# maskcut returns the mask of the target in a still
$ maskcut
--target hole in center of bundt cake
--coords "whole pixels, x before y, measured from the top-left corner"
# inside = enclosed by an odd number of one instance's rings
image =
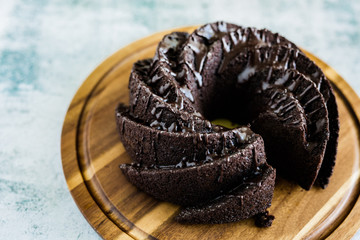
[[[241,125],[224,118],[220,118],[216,119],[210,122],[213,124],[225,127],[229,129],[232,129],[240,127]]]
[[[235,81],[219,81],[214,81],[205,85],[208,85],[204,87],[198,92],[199,94],[195,101],[197,108],[203,115],[207,119],[211,121],[219,119],[225,119],[231,123],[235,124],[232,128],[230,125],[230,129],[234,128],[240,125],[247,125],[251,122],[254,117],[254,111],[250,107],[249,103],[251,99],[250,92],[248,92],[246,86],[239,86],[233,83]],[[215,121],[214,124],[221,125],[222,121]]]

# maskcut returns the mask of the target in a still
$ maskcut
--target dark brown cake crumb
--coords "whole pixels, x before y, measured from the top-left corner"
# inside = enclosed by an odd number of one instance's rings
[[[273,215],[269,215],[269,212],[267,211],[264,212],[259,214],[258,213],[255,217],[255,225],[258,227],[270,227],[275,218]]]

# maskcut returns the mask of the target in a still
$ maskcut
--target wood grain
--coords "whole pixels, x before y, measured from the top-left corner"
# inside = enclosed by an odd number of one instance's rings
[[[173,31],[191,31],[196,27],[186,27],[158,33],[133,43],[115,53],[103,62],[85,81],[72,100],[64,122],[61,145],[63,168],[68,187],[81,212],[97,232],[105,239],[240,239],[311,239],[316,239],[328,236],[332,239],[349,238],[360,228],[359,173],[359,129],[360,101],[358,97],[345,81],[329,66],[309,53],[306,54],[319,64],[333,84],[336,91],[340,117],[340,135],[337,162],[331,182],[326,190],[316,188],[306,191],[291,182],[278,178],[270,211],[276,218],[272,227],[267,229],[255,228],[252,219],[240,222],[220,225],[183,225],[173,222],[172,218],[177,212],[180,206],[158,201],[138,190],[125,179],[118,166],[122,163],[131,161],[119,139],[116,129],[114,111],[119,102],[128,103],[128,80],[132,64],[137,60],[152,57],[158,42],[164,34]]]

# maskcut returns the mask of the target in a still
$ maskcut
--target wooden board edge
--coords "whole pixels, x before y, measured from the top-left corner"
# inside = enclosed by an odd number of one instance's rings
[[[335,70],[318,58],[314,56],[316,60],[326,65],[328,67],[324,71],[326,76],[330,76],[331,79],[335,79],[338,80],[334,82],[335,86],[334,87],[344,96],[342,96],[347,102],[349,106],[349,109],[353,111],[354,119],[359,127],[360,129],[360,98],[353,89]],[[341,224],[329,235],[327,239],[351,239],[356,233],[360,228],[360,195],[358,195],[355,203],[353,207],[349,213],[345,218]],[[358,173],[351,181],[358,181],[359,175]],[[360,137],[360,133],[358,131],[358,137]],[[359,160],[360,162],[360,155]]]

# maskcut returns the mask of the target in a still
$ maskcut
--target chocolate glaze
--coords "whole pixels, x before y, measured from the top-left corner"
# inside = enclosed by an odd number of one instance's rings
[[[121,165],[121,169],[131,182],[142,190],[158,199],[192,207],[185,208],[177,217],[178,221],[189,223],[218,223],[235,221],[257,215],[257,225],[270,226],[273,218],[265,213],[271,202],[275,179],[275,170],[267,165],[262,137],[264,138],[268,160],[284,177],[294,179],[303,188],[310,189],[316,180],[321,187],[327,186],[335,161],[338,132],[338,114],[334,95],[330,84],[320,69],[298,49],[296,45],[279,35],[264,29],[246,28],[223,22],[203,25],[191,34],[176,32],[166,35],[159,44],[153,59],[142,60],[135,63],[129,80],[130,107],[120,105],[116,111],[116,118],[121,140],[134,163]],[[209,120],[218,116],[225,117],[243,124],[240,128],[230,129],[212,124]]]

